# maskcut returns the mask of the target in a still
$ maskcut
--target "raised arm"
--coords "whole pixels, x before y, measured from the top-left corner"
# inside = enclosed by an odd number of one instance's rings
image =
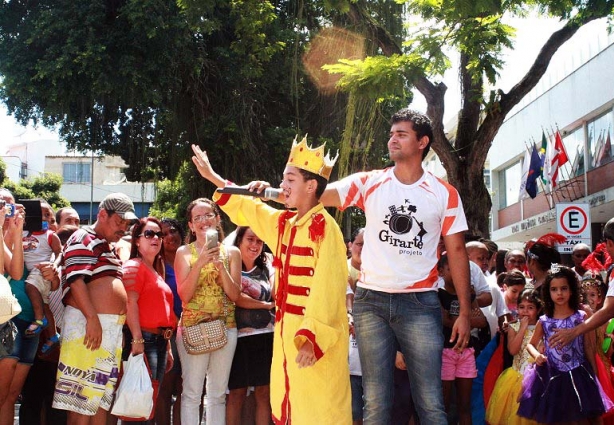
[[[202,151],[199,146],[192,145],[192,149],[194,153],[194,156],[192,156],[192,160],[202,177],[208,180],[212,183],[219,188],[226,186],[226,180],[214,171],[211,165],[207,155],[206,151]]]
[[[14,217],[4,222],[4,266],[5,272],[9,274],[12,279],[19,280],[23,277],[24,267],[24,263],[22,237],[24,218],[24,211],[23,206],[17,205],[17,210]]]

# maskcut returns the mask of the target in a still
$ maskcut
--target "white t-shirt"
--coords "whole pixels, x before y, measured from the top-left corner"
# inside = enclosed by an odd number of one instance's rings
[[[481,269],[478,265],[471,261],[469,261],[470,277],[470,286],[474,289],[476,296],[487,292],[491,292],[491,288],[487,282],[486,278]],[[445,284],[442,277],[439,277],[437,283],[437,288],[444,288]]]
[[[481,309],[488,321],[491,332],[491,337],[495,338],[498,327],[498,318],[509,313],[501,288],[498,285],[496,281],[496,275],[492,274],[487,277],[486,281],[490,288],[492,297],[492,301],[491,305]]]
[[[361,278],[357,286],[364,288],[391,293],[398,293],[436,290],[438,277],[437,266],[437,246],[441,235],[450,235],[467,230],[467,225],[461,201],[457,191],[449,184],[427,172],[414,184],[406,185],[397,180],[393,172],[394,168],[357,173],[328,185],[338,191],[342,210],[350,206],[355,206],[365,211],[366,221],[362,259]]]
[[[611,278],[608,284],[608,290],[606,294],[607,297],[614,297],[614,271],[610,277],[612,277]]]

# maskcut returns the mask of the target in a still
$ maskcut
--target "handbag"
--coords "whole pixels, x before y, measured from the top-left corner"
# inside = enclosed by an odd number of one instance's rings
[[[182,337],[185,349],[188,354],[203,354],[215,351],[223,347],[227,344],[227,336],[225,323],[220,319],[216,319],[208,322],[201,322],[195,325],[189,326],[182,326]],[[227,297],[223,293],[223,307],[224,317],[228,315],[227,308]]]
[[[153,418],[155,411],[155,402],[157,397],[158,381],[151,378],[151,373],[144,353],[136,355],[130,355],[123,368],[124,372],[119,384],[111,414],[118,417],[123,421],[145,421]]]
[[[12,293],[10,285],[6,278],[2,275],[0,275],[0,324],[3,324],[7,322],[12,318],[17,315],[22,311],[21,307],[17,299]]]
[[[226,328],[224,322],[219,319],[208,322],[202,322],[192,326],[182,326],[182,337],[185,348],[188,354],[205,354],[219,349],[225,346],[227,342]]]
[[[0,359],[9,355],[13,352],[14,344],[17,333],[17,329],[14,323],[10,321],[0,325]]]

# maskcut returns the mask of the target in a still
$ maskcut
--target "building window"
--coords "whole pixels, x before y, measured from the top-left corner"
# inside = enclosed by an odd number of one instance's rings
[[[522,175],[521,162],[518,162],[513,165],[501,171],[499,181],[499,208],[502,209],[507,207],[519,201],[520,184]]]
[[[584,160],[584,127],[579,127],[564,137],[563,142],[569,158],[569,161],[561,168],[561,172],[559,174],[559,181],[569,180],[571,178],[584,174],[585,167]]]
[[[91,164],[79,162],[80,163],[63,163],[63,179],[64,183],[91,183]]]
[[[587,124],[588,136],[588,143],[590,155],[590,169],[596,168],[613,160],[612,154],[611,141],[612,136],[611,131],[613,126],[612,113],[609,112],[591,121]]]

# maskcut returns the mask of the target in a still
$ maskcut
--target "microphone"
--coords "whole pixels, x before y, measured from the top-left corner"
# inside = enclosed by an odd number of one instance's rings
[[[254,197],[263,198],[274,200],[278,199],[283,190],[279,189],[271,188],[266,188],[260,193],[243,188],[234,186],[227,186],[225,187],[216,189],[216,192],[223,194],[229,194],[250,196]]]

